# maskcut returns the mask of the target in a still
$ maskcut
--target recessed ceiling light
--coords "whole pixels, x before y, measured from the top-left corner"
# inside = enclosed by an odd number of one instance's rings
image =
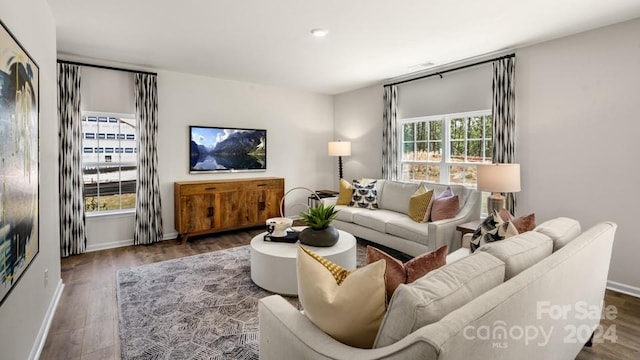
[[[324,37],[328,34],[328,30],[321,28],[315,28],[310,31],[310,32],[313,36],[318,37]]]

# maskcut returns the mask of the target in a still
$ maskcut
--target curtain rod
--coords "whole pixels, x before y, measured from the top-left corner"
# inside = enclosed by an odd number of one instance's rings
[[[515,53],[502,56],[481,61],[449,69],[417,77],[396,82],[389,84],[383,86],[392,86],[414,81],[426,78],[433,76],[440,76],[442,79],[442,74],[480,65],[499,60],[515,57]]]
[[[141,71],[121,68],[92,64],[77,62],[58,59],[56,63],[60,63],[74,65],[89,67],[104,69],[111,70],[128,72],[144,74],[157,76],[157,73],[153,72]]]

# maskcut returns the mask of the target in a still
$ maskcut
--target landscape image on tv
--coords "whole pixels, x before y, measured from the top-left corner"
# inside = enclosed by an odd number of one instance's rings
[[[266,130],[230,128],[210,127],[190,126],[190,171],[193,172],[266,170]]]

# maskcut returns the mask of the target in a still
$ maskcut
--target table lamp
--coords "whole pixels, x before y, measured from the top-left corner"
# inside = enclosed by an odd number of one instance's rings
[[[521,190],[520,181],[520,164],[484,164],[482,165],[477,165],[477,186],[478,190],[492,192],[487,201],[487,208],[488,214],[492,214],[494,210],[499,211],[505,207],[505,197],[500,193],[507,193],[518,192]]]
[[[333,141],[328,143],[328,156],[338,156],[339,164],[339,179],[343,179],[343,173],[342,156],[351,156],[351,142],[347,141]]]

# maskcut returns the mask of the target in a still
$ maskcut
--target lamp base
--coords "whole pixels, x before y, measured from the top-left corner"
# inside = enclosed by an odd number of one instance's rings
[[[505,197],[503,196],[499,193],[492,193],[492,195],[487,198],[487,209],[488,215],[492,215],[495,211],[499,212],[501,210],[505,207]]]

